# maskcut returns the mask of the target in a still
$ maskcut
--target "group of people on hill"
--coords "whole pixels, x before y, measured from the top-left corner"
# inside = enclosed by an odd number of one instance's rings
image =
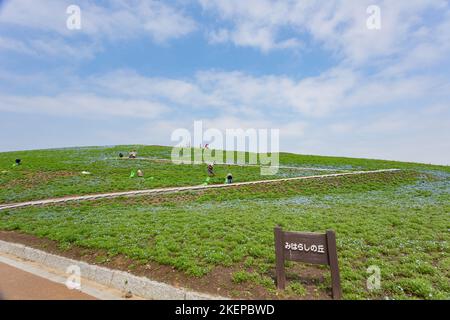
[[[207,167],[207,171],[209,176],[211,177],[215,176],[214,169],[214,164],[216,163],[209,163]],[[139,177],[144,177],[144,172],[140,169],[135,172],[133,171],[130,176],[131,177],[135,177],[136,175]],[[135,150],[131,150],[128,154],[128,158],[131,159],[136,159],[137,157],[137,151]],[[233,178],[231,173],[228,173],[226,177],[225,183],[231,184],[233,182]],[[21,159],[16,159],[14,165],[14,166],[18,166],[21,165]],[[119,158],[123,158],[125,156],[121,153],[119,153]]]
[[[207,168],[208,174],[211,177],[215,176],[214,169],[214,163],[210,163],[212,164],[208,164]],[[226,177],[226,179],[225,183],[230,184],[232,183],[233,179],[233,177],[231,173],[228,173]]]
[[[137,152],[136,150],[132,150],[128,152],[128,158],[131,159],[136,159],[137,157]],[[123,153],[119,153],[119,158],[123,158],[124,157]]]
[[[215,176],[214,169],[214,167],[215,163],[209,163],[207,167],[207,172],[209,177],[211,177]],[[137,151],[135,150],[130,150],[128,154],[128,158],[131,159],[136,159],[137,157]],[[231,173],[228,173],[226,177],[225,183],[230,184],[233,182],[233,177]],[[130,177],[135,177],[136,175],[139,177],[143,177],[144,175],[143,171],[139,169],[135,174],[133,171]],[[119,153],[119,158],[123,158],[125,156],[121,153]],[[205,148],[209,147],[205,144]]]

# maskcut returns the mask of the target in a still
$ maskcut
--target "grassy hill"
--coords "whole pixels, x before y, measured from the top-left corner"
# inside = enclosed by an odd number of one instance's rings
[[[0,153],[0,183],[2,187],[0,191],[0,203],[15,202],[73,195],[83,195],[93,193],[148,189],[166,187],[199,185],[205,182],[207,175],[206,164],[186,165],[179,165],[155,160],[162,159],[170,160],[171,147],[149,146],[120,146],[113,147],[72,148],[64,149],[27,151]],[[261,176],[259,167],[245,167],[222,165],[216,165],[214,170],[216,175],[210,179],[209,184],[223,184],[227,173],[232,172],[234,177],[234,181],[238,182],[317,174],[318,172],[307,170],[280,169],[276,175],[270,176]],[[140,159],[120,159],[117,154],[122,153],[126,156],[130,149],[136,149]],[[145,174],[144,178],[130,179],[130,172],[138,169],[143,170]],[[23,164],[13,168],[15,159],[21,159]],[[336,167],[334,172],[339,172],[340,168]],[[90,175],[81,174],[86,170]],[[296,165],[303,164],[297,161]]]
[[[119,159],[118,155],[120,152],[126,155],[129,150],[136,149],[140,158],[170,159],[171,147],[135,145],[137,146],[92,147],[26,151],[0,153],[0,203],[16,202],[30,200],[34,200],[71,195],[82,195],[95,193],[147,189],[165,187],[198,185],[204,183],[207,176],[206,165],[179,165],[154,161],[148,159],[128,161]],[[356,170],[366,170],[392,168],[399,168],[417,170],[437,170],[450,173],[449,167],[375,160],[299,155],[284,153],[280,153],[280,164],[288,166],[294,166],[331,169],[328,173],[351,169]],[[282,169],[275,176],[261,176],[259,168],[217,165],[215,169],[216,176],[208,182],[212,184],[222,184],[227,173],[232,171],[235,182],[269,179],[307,175],[320,174],[318,171]],[[140,179],[129,179],[130,172],[139,169],[143,170],[146,178]],[[23,165],[16,167],[11,167],[17,158],[22,159]],[[83,175],[82,171],[89,171],[91,175]]]
[[[130,198],[121,198],[0,211],[0,238],[24,243],[75,258],[133,272],[137,274],[202,291],[234,297],[253,298],[327,298],[330,294],[330,278],[326,268],[295,263],[288,263],[288,289],[282,292],[276,290],[274,279],[273,227],[278,224],[288,230],[322,232],[330,228],[336,231],[344,299],[450,299],[450,252],[449,248],[450,208],[450,167],[376,160],[297,155],[282,153],[279,158],[282,165],[305,167],[327,168],[334,172],[345,170],[368,170],[398,167],[403,171],[283,182],[269,184]],[[170,159],[170,148],[155,146],[117,146],[0,153],[0,203],[67,195],[171,186],[202,184],[206,176],[206,165],[181,165],[145,160],[117,160],[117,154],[135,148],[141,157]],[[224,166],[218,166],[213,183],[222,183],[226,173],[231,170],[238,181],[244,181],[300,175],[318,174],[316,171],[282,170],[275,176],[261,177],[257,167]],[[381,290],[369,291],[366,286],[368,266],[377,265],[381,271]],[[147,175],[142,179],[129,179],[129,172],[140,167]],[[23,166],[12,167],[15,158],[22,158]],[[92,173],[86,176],[79,174],[85,170]]]

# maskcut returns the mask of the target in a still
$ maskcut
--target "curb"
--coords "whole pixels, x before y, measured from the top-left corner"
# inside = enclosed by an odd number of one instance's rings
[[[157,194],[163,194],[187,191],[192,191],[210,189],[235,187],[248,185],[263,184],[297,180],[320,179],[332,177],[346,176],[366,174],[388,172],[396,172],[401,170],[399,169],[381,169],[383,170],[361,171],[356,171],[341,173],[297,177],[277,179],[251,181],[228,184],[204,185],[180,187],[174,187],[128,191],[118,192],[79,196],[71,196],[60,198],[54,198],[50,199],[29,201],[16,203],[2,204],[0,206],[0,211],[10,209],[32,206],[67,202],[72,201],[95,200],[107,198],[115,198],[125,196],[133,196]]]
[[[151,280],[145,277],[136,276],[126,272],[107,268],[89,264],[85,262],[71,259],[52,254],[20,244],[7,242],[0,240],[0,253],[8,254],[22,259],[38,263],[52,269],[65,273],[68,267],[74,265],[79,266],[82,278],[93,281],[93,282],[125,292],[130,292],[134,295],[147,299],[158,300],[227,300],[228,298],[206,294],[188,290],[183,288],[177,288],[167,284]]]

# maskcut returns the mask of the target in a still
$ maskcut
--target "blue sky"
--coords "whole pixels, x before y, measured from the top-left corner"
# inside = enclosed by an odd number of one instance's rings
[[[280,128],[280,150],[299,153],[388,159],[443,164],[450,164],[450,3],[445,0],[349,1],[189,0],[160,1],[120,0],[105,1],[25,0],[0,1],[0,151],[56,147],[135,143],[172,145],[170,134],[177,128],[192,128],[194,120],[203,120],[205,128]],[[81,30],[68,30],[66,8],[73,3],[81,8]],[[367,9],[371,4],[380,7],[381,30],[367,29]]]

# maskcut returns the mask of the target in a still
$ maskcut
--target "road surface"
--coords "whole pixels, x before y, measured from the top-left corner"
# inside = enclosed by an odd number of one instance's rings
[[[69,290],[66,286],[32,274],[0,262],[0,299],[7,300],[96,300],[95,298],[79,291],[75,290]]]

